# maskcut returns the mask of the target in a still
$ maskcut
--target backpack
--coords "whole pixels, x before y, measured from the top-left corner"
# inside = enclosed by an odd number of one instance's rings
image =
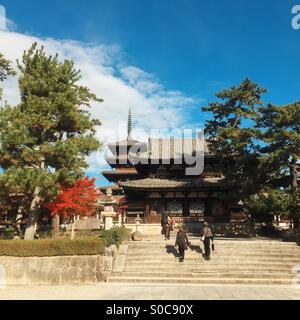
[[[163,215],[161,221],[162,225],[168,224],[168,216],[167,215]]]

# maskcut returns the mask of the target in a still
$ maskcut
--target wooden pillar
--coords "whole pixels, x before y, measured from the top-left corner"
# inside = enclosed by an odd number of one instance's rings
[[[149,223],[150,209],[150,204],[149,195],[147,192],[145,202],[145,212],[144,217],[145,223]]]
[[[189,193],[185,193],[184,195],[183,208],[183,215],[184,217],[188,217],[190,216],[189,207],[189,199],[188,197]]]
[[[168,201],[166,197],[165,195],[164,200],[164,208],[166,213],[168,210],[168,205],[167,201]],[[167,193],[166,194],[167,196]]]
[[[230,213],[230,206],[227,201],[223,200],[222,200],[224,212],[224,220],[225,218],[226,222],[230,222],[231,218]],[[227,192],[224,191],[226,195],[227,195]]]
[[[164,214],[166,211],[166,194],[167,193],[163,192],[161,194],[161,214]]]
[[[210,191],[208,194],[208,198],[206,204],[206,216],[207,216],[211,217],[212,215],[212,195]]]

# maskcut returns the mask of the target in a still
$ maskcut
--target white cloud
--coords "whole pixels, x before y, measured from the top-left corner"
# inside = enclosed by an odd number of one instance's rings
[[[97,133],[100,139],[110,143],[117,138],[121,138],[126,137],[126,125],[128,109],[131,107],[134,119],[134,125],[138,134],[140,128],[147,130],[154,128],[172,129],[184,126],[188,116],[188,109],[200,101],[188,96],[179,91],[169,90],[154,76],[134,66],[126,65],[126,61],[123,61],[121,48],[115,45],[111,46],[90,44],[69,40],[57,40],[49,38],[40,38],[33,36],[14,32],[0,31],[0,52],[13,62],[16,67],[16,59],[20,59],[24,50],[29,48],[34,41],[44,46],[50,54],[58,53],[61,59],[74,59],[77,68],[81,70],[82,75],[81,84],[89,87],[99,97],[105,99],[103,104],[93,104],[91,112],[92,116],[102,121],[102,126]],[[8,80],[4,84],[4,99],[14,105],[19,102],[19,95],[17,87],[17,78]],[[97,153],[90,158],[90,163],[94,170],[98,165],[102,166],[105,162],[102,154]],[[114,134],[119,127],[121,127],[118,137]],[[139,134],[136,138],[145,138],[145,134]]]
[[[17,27],[15,23],[11,20],[7,18],[6,14],[6,10],[4,6],[0,5],[0,30],[5,31],[15,31]]]
[[[5,9],[1,4],[0,7],[0,29],[2,30],[6,30],[6,13]]]

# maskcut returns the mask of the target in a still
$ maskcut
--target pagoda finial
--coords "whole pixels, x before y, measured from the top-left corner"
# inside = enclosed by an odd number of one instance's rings
[[[131,138],[132,138],[132,117],[131,108],[129,108],[128,121],[128,139]]]

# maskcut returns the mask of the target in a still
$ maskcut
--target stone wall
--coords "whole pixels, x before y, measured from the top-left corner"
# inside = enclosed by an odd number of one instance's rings
[[[73,223],[75,223],[75,230],[100,230],[102,226],[103,228],[103,223],[101,220],[94,217],[87,217],[89,218],[77,220]],[[70,224],[68,226],[67,224],[67,229],[69,232],[72,228],[72,225]]]
[[[116,247],[106,249],[105,255],[85,256],[70,256],[48,257],[0,257],[0,264],[1,270],[4,270],[6,286],[44,285],[55,285],[78,284],[90,284],[105,281],[107,276],[109,276],[113,268],[116,254]]]
[[[131,232],[139,231],[140,232],[145,236],[159,235],[161,234],[161,230],[162,228],[160,223],[158,224],[142,224],[138,225],[134,224],[125,224],[125,226],[126,228],[131,230]]]
[[[253,236],[254,232],[254,228],[253,224],[244,222],[238,223],[211,223],[216,235],[224,237],[249,237]],[[142,224],[138,225],[134,224],[125,224],[125,227],[131,230],[132,232],[139,231],[145,236],[153,236],[161,234],[161,224]],[[185,222],[184,224],[188,232],[193,233],[200,236],[200,233],[203,227],[203,223],[195,222]]]

